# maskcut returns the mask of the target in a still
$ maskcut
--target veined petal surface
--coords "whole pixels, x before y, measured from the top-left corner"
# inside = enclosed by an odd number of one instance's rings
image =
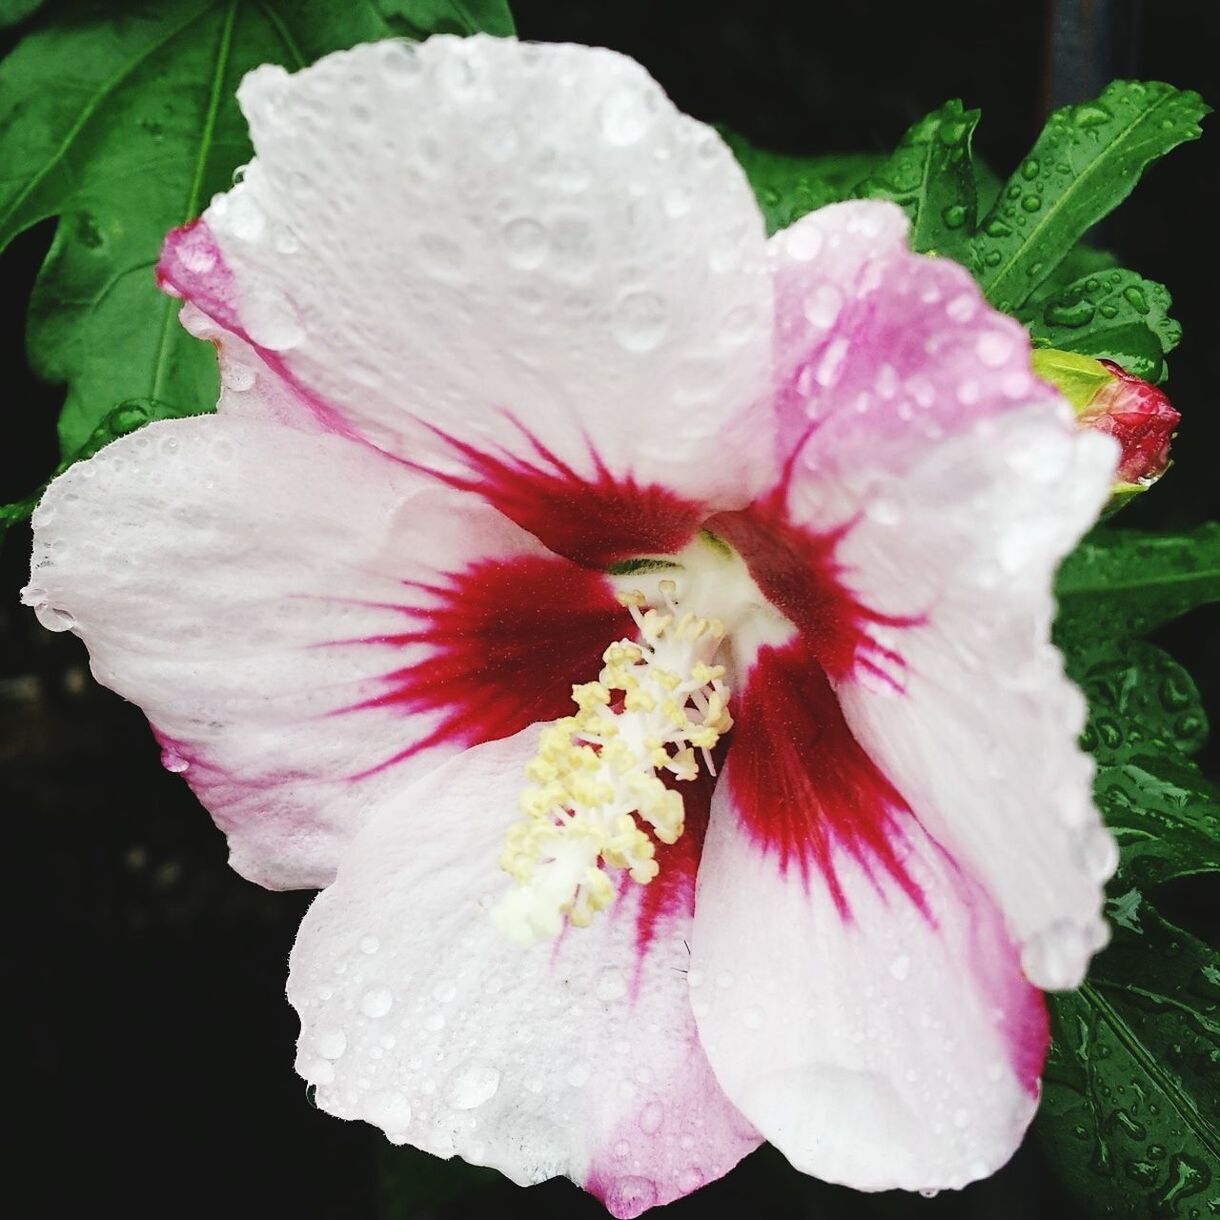
[[[327,884],[343,845],[379,803],[446,755],[567,711],[573,673],[596,672],[601,653],[628,621],[606,580],[555,556],[489,506],[423,478],[364,444],[229,413],[156,424],[114,443],[54,481],[36,512],[31,582],[24,595],[48,627],[73,630],[87,642],[96,678],[142,707],[162,741],[167,766],[181,772],[229,836],[234,868],[252,879],[276,888]],[[274,415],[278,399],[260,409]]]
[[[494,1167],[523,1185],[564,1173],[598,1195],[615,1217],[635,1216],[720,1176],[760,1142],[757,1134],[722,1094],[698,1042],[687,992],[691,895],[641,919],[646,888],[629,883],[618,903],[586,928],[569,928],[559,941],[522,949],[497,930],[488,910],[509,882],[496,866],[526,763],[536,749],[537,730],[526,730],[513,738],[472,748],[425,777],[370,823],[345,854],[335,883],[314,900],[293,951],[288,995],[303,1019],[297,1064],[324,1111],[377,1124],[396,1142]]]
[[[1022,977],[1017,954],[995,905],[930,838],[909,811],[898,809],[886,833],[901,876],[855,848],[840,833],[838,791],[821,787],[817,762],[809,766],[808,794],[826,828],[833,888],[822,871],[807,873],[764,848],[750,828],[733,772],[750,760],[731,752],[716,798],[699,873],[691,971],[692,999],[704,1048],[726,1093],[798,1169],[827,1180],[867,1190],[957,1188],[998,1169],[1015,1150],[1034,1112],[1048,1028],[1040,994]]]
[[[768,462],[769,430],[742,416],[765,387],[772,306],[762,219],[741,170],[715,131],[678,113],[639,65],[615,52],[568,45],[524,45],[510,39],[434,37],[416,49],[393,41],[334,54],[293,75],[271,66],[249,74],[238,93],[258,153],[233,191],[215,199],[203,218],[220,258],[200,235],[180,251],[172,238],[161,266],[163,280],[229,328],[248,337],[339,426],[407,460],[465,475],[470,467],[452,441],[523,460],[537,458],[529,439],[590,480],[602,465],[613,476],[730,506],[745,499]]]

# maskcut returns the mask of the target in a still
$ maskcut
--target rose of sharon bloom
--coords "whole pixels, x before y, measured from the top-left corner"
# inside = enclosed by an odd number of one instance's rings
[[[144,708],[166,752],[230,838],[233,867],[264,886],[322,886],[293,950],[289,994],[302,1019],[298,1066],[324,1111],[377,1124],[393,1141],[495,1167],[522,1184],[566,1173],[623,1218],[691,1191],[769,1139],[801,1170],[864,1189],[960,1187],[1008,1159],[1034,1112],[1048,1032],[1040,988],[1073,987],[1104,937],[1099,904],[1116,855],[1091,801],[1091,764],[1076,746],[1085,708],[1048,640],[1053,570],[1105,501],[1116,457],[1112,440],[1075,430],[1067,404],[1032,375],[1024,330],[987,307],[964,269],[908,251],[904,215],[888,203],[845,203],[811,214],[770,240],[741,170],[714,131],[678,113],[638,64],[603,49],[436,37],[417,49],[389,42],[334,55],[292,76],[273,66],[252,72],[238,93],[258,151],[241,182],[167,242],[158,272],[192,332],[217,345],[224,386],[217,414],[149,425],[56,479],[39,508],[29,602],[48,626],[81,634],[99,679]]]

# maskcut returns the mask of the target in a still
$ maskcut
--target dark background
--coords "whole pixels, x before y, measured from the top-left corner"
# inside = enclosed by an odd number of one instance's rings
[[[18,1027],[8,1036],[7,1108],[22,1128],[6,1194],[27,1197],[21,1215],[66,1216],[85,1208],[137,1217],[250,1216],[453,1219],[484,1214],[576,1218],[605,1213],[563,1181],[522,1192],[490,1173],[475,1174],[386,1146],[368,1126],[342,1123],[313,1110],[291,1065],[297,1021],[283,997],[287,952],[309,896],[265,894],[226,869],[224,841],[180,780],[164,772],[141,714],[91,681],[79,640],[45,633],[16,602],[28,560],[29,530],[15,529],[0,556],[0,787],[10,946],[9,1005]],[[606,44],[638,57],[686,112],[739,130],[758,144],[790,152],[889,151],[911,122],[953,95],[984,111],[975,148],[1005,175],[1034,139],[1048,106],[1092,95],[1112,75],[1163,79],[1217,98],[1211,73],[1220,36],[1220,5],[1208,0],[980,4],[977,0],[693,3],[661,0],[520,0],[514,5],[521,37]],[[1158,164],[1098,237],[1132,267],[1169,285],[1185,330],[1168,389],[1184,417],[1172,470],[1162,485],[1124,513],[1120,524],[1133,528],[1188,527],[1214,512],[1218,445],[1215,190],[1206,173],[1217,157],[1214,132]],[[1032,1137],[1010,1165],[989,1181],[932,1201],[904,1195],[862,1196],[801,1178],[767,1149],[725,1179],[670,1209],[676,1218],[760,1210],[778,1216],[1030,1218],[1076,1208],[1057,1190]],[[25,495],[55,463],[54,419],[61,391],[35,382],[25,368],[20,319],[52,226],[43,224],[20,239],[1,261],[11,314],[2,334],[7,429],[0,447],[0,502]],[[1157,639],[1194,673],[1213,712],[1218,678],[1217,634],[1197,611]],[[1187,886],[1161,903],[1192,923],[1203,906]],[[422,1201],[407,1207],[384,1184],[406,1177]]]

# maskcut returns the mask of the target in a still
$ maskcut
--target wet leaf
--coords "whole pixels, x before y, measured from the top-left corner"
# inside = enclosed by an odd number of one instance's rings
[[[1060,568],[1056,586],[1060,610],[1056,630],[1061,643],[1070,647],[1077,641],[1144,633],[1192,608],[1220,601],[1220,524],[1208,523],[1187,534],[1159,534],[1099,527],[1090,533]]]
[[[971,143],[980,114],[979,110],[965,110],[959,100],[951,100],[910,128],[895,152],[855,189],[858,197],[889,200],[901,206],[911,220],[910,244],[914,250],[942,254],[966,261],[977,222],[978,187]]]
[[[1116,361],[1129,372],[1146,380],[1157,381],[1163,376],[1164,355],[1175,347],[1181,336],[1181,326],[1167,314],[1171,303],[1167,289],[1126,269],[1115,268],[1079,278],[1048,297],[1029,302],[1016,315],[1026,324],[1036,345],[1062,349]]]
[[[1018,311],[1071,250],[1088,228],[1108,213],[1129,194],[1146,165],[1181,143],[1200,136],[1199,121],[1209,110],[1198,94],[1158,82],[1118,81],[1107,87],[1098,99],[1059,110],[1052,114],[1031,152],[1014,173],[980,226],[973,250],[973,262],[982,287],[993,304],[1008,312]]]
[[[1192,678],[1162,650],[1128,635],[1217,596],[1219,527],[1178,538],[1100,531],[1065,566],[1060,578],[1061,618],[1057,632],[1065,647],[1068,672],[1089,698],[1090,717],[1081,742],[1096,759],[1095,800],[1120,847],[1120,864],[1106,891],[1112,943],[1095,961],[1086,984],[1074,993],[1048,997],[1053,1037],[1036,1130],[1063,1182],[1094,1215],[1132,1219],[1206,1216],[1220,1179],[1220,955],[1197,938],[1169,924],[1156,910],[1156,886],[1178,878],[1220,871],[1220,792],[1189,757],[1206,740],[1207,724]],[[1108,606],[1106,589],[1118,591],[1119,606]]]
[[[242,74],[263,62],[277,62],[293,70],[334,49],[397,34],[420,36],[433,30],[512,32],[505,0],[390,0],[348,5],[315,0],[185,0],[157,5],[126,0],[73,6],[71,15],[29,32],[0,68],[0,111],[8,117],[0,133],[0,245],[49,216],[60,220],[34,291],[29,322],[29,358],[39,377],[68,386],[58,433],[65,458],[79,452],[114,405],[132,399],[158,400],[179,413],[209,408],[217,397],[216,365],[211,349],[188,336],[176,322],[177,303],[157,291],[152,271],[165,232],[200,213],[213,193],[225,189],[251,152],[233,93]]]
[[[766,221],[768,236],[786,227],[815,209],[852,197],[857,184],[876,168],[879,158],[865,154],[836,155],[821,157],[802,157],[770,152],[755,147],[743,137],[733,132],[721,131],[723,136],[746,174]]]

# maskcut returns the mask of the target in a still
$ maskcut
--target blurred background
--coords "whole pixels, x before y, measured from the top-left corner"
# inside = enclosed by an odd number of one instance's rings
[[[29,529],[13,529],[0,556],[0,779],[11,947],[9,1097],[24,1148],[7,1189],[26,1196],[22,1215],[66,1216],[81,1208],[115,1208],[132,1217],[205,1215],[444,1220],[482,1214],[576,1218],[605,1214],[566,1182],[521,1191],[492,1175],[385,1146],[377,1132],[315,1112],[291,1065],[297,1023],[283,996],[287,952],[309,896],[265,894],[227,870],[224,840],[180,780],[160,769],[159,753],[139,712],[91,681],[79,640],[44,633],[15,600],[28,570]],[[1002,5],[750,0],[518,0],[514,7],[521,38],[606,44],[640,59],[685,112],[735,129],[760,146],[795,153],[890,151],[910,123],[951,96],[983,110],[975,150],[1005,176],[1036,136],[1049,107],[1094,95],[1111,76],[1138,76],[1202,90],[1212,104],[1220,8],[1213,0],[1060,0]],[[1170,474],[1119,519],[1124,528],[1186,527],[1214,514],[1220,433],[1214,188],[1204,188],[1217,146],[1215,130],[1159,163],[1093,240],[1170,289],[1186,338],[1171,358],[1168,391],[1184,417]],[[676,1218],[757,1210],[784,1217],[1034,1217],[1069,1208],[1032,1137],[1010,1165],[988,1182],[931,1200],[903,1195],[862,1196],[803,1179],[765,1148],[721,1182],[670,1208]],[[26,495],[55,462],[54,422],[61,390],[36,382],[27,371],[20,320],[53,227],[46,223],[22,236],[2,259],[9,322],[1,335],[9,430],[0,452],[0,502]],[[1215,717],[1220,636],[1201,611],[1175,624],[1157,640],[1194,674]],[[1201,894],[1186,885],[1160,904],[1203,935]],[[1214,740],[1205,765],[1216,775]]]

